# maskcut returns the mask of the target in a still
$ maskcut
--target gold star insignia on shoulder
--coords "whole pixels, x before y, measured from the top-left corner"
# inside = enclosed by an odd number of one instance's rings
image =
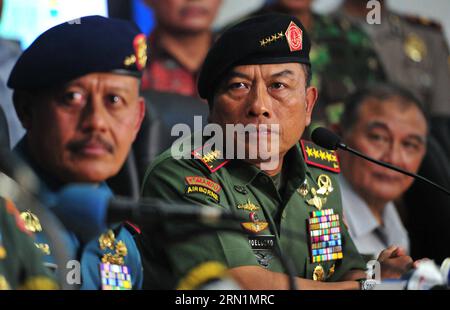
[[[340,173],[340,168],[338,159],[336,151],[331,150],[327,150],[316,145],[312,142],[304,140],[301,140],[301,146],[303,154],[306,164],[324,169],[325,170],[331,171],[336,173]]]
[[[228,163],[228,160],[223,159],[221,155],[222,155],[221,151],[219,150],[213,150],[208,152],[204,154],[201,151],[207,146],[202,146],[202,147],[196,150],[192,151],[192,155],[196,158],[200,160],[208,169],[211,173],[215,172]]]
[[[39,220],[37,216],[30,211],[23,211],[25,212],[21,212],[20,216],[24,222],[25,224],[25,228],[29,231],[34,233],[37,232],[41,232],[42,230],[42,228]]]

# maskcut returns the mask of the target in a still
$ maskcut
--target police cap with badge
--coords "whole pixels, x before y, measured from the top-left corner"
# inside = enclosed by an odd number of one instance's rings
[[[284,14],[274,13],[251,18],[237,24],[226,30],[215,43],[210,50],[201,69],[198,82],[198,91],[201,97],[211,102],[215,89],[221,80],[232,67],[240,65],[263,64],[292,63],[291,62],[310,65],[309,54],[311,43],[304,27],[297,18]]]
[[[48,30],[39,36],[22,54],[16,63],[9,77],[8,86],[13,89],[28,90],[36,90],[48,88],[63,84],[87,74],[97,72],[110,72],[134,76],[140,79],[147,60],[147,53],[146,38],[135,24],[124,20],[108,18],[97,16],[86,16],[74,21],[62,23]]]

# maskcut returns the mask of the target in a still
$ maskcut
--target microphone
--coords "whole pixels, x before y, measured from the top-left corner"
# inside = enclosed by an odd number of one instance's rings
[[[329,150],[335,150],[338,148],[342,149],[376,164],[398,172],[422,181],[429,184],[450,195],[450,191],[447,189],[422,176],[402,169],[398,167],[382,161],[377,160],[357,151],[357,150],[351,148],[345,144],[341,142],[341,138],[337,135],[331,131],[323,127],[319,127],[313,131],[311,135],[311,138],[314,143],[320,146]]]
[[[128,220],[143,227],[155,224],[165,220],[183,220],[196,221],[204,223],[215,223],[224,220],[243,220],[228,211],[206,206],[202,207],[186,204],[174,204],[164,203],[158,200],[152,199],[144,199],[138,201],[123,197],[114,197],[111,191],[91,185],[79,184],[77,185],[70,185],[63,188],[58,195],[57,203],[52,208],[52,210],[66,227],[86,242],[102,233],[108,228],[108,224],[117,223]]]

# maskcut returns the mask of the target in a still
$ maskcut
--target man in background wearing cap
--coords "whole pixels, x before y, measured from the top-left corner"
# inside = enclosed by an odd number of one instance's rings
[[[55,205],[58,192],[65,185],[72,183],[90,183],[102,189],[108,190],[105,180],[117,174],[124,162],[141,124],[145,109],[144,101],[139,95],[140,77],[146,62],[146,38],[133,23],[96,16],[87,16],[77,21],[60,24],[43,33],[19,58],[9,78],[8,86],[14,90],[13,99],[17,113],[27,133],[14,150],[38,173],[42,183],[41,199],[49,206]],[[141,268],[138,254],[131,231],[126,226],[118,226],[87,245],[88,251],[82,251],[88,240],[82,240],[72,233],[70,247],[82,261],[82,288],[100,288],[104,277],[100,280],[101,263],[111,263],[130,270],[134,287],[139,286]],[[28,227],[38,234],[37,244],[47,256],[47,261],[52,264],[51,252],[37,217],[28,211],[22,215]],[[132,284],[126,283],[125,288],[130,288]]]
[[[248,19],[225,31],[209,52],[201,71],[198,86],[200,96],[208,100],[210,108],[209,122],[219,124],[223,129],[228,124],[254,125],[258,128],[267,124],[272,131],[265,135],[259,131],[258,140],[274,135],[279,137],[278,164],[270,169],[262,168],[265,163],[260,150],[256,159],[223,159],[224,150],[216,149],[207,153],[201,152],[209,147],[206,143],[201,149],[191,149],[194,158],[176,160],[169,151],[164,153],[148,168],[143,187],[143,195],[173,202],[193,203],[227,210],[242,218],[241,223],[233,226],[243,234],[215,232],[207,236],[194,234],[195,239],[165,247],[174,275],[174,285],[181,286],[190,280],[206,277],[197,271],[204,270],[206,261],[217,261],[227,266],[231,275],[246,289],[279,289],[288,288],[282,265],[276,254],[276,247],[295,262],[297,286],[302,289],[351,289],[366,288],[365,265],[342,222],[342,211],[338,180],[339,164],[335,153],[322,149],[307,141],[298,142],[306,126],[310,124],[312,111],[318,95],[316,88],[308,86],[311,76],[309,59],[310,41],[301,23],[293,16],[273,14]],[[408,256],[396,257],[394,253],[385,252],[381,263],[389,262],[398,267],[401,273],[412,260]],[[164,223],[167,231],[181,232],[189,226],[179,222]],[[142,251],[146,282],[154,275],[154,270],[147,272],[147,266],[154,262]],[[248,151],[253,146],[246,142],[245,146]],[[399,277],[399,273],[389,275]]]

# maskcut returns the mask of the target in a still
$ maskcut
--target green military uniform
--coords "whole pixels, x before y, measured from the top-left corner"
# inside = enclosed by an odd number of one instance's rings
[[[440,25],[424,18],[401,15],[385,10],[381,14],[381,23],[372,25],[367,23],[365,18],[359,18],[348,15],[341,9],[335,15],[343,22],[352,23],[359,26],[367,32],[380,59],[389,80],[412,90],[427,106],[431,116],[450,116],[450,89],[449,51]]]
[[[344,99],[356,90],[368,85],[385,80],[385,74],[370,38],[364,31],[349,22],[327,15],[313,14],[313,26],[309,33],[312,40],[310,59],[314,72],[312,83],[319,91],[319,99],[315,109],[315,124],[325,121],[329,123],[338,123],[344,107]]]
[[[162,154],[148,169],[143,186],[143,196],[161,199],[171,203],[183,202],[225,209],[243,218],[242,222],[235,225],[243,234],[234,234],[226,232],[216,232],[206,236],[196,236],[186,242],[166,247],[170,267],[177,281],[187,274],[190,270],[207,261],[217,261],[230,268],[241,266],[260,266],[272,271],[284,272],[279,259],[274,255],[274,247],[279,247],[284,255],[288,255],[294,261],[298,277],[327,281],[339,281],[348,270],[365,268],[364,263],[357,251],[342,220],[342,210],[340,193],[336,173],[339,169],[336,154],[319,148],[311,143],[306,143],[302,148],[298,145],[293,147],[285,157],[283,173],[278,177],[270,177],[255,166],[240,160],[225,161],[217,158],[221,153],[215,152],[201,155],[201,150],[193,152],[195,159],[174,159],[169,151]],[[322,241],[322,249],[330,255],[312,255],[313,248],[320,249],[320,232],[312,238],[312,230],[318,231],[317,223],[310,220],[313,213],[320,211],[334,220],[328,222],[329,230],[321,235],[332,236],[327,247]],[[182,224],[165,223],[166,232],[180,232],[183,228]],[[147,270],[144,276],[146,281],[158,281],[159,276],[153,268],[150,280]]]
[[[25,225],[21,218],[19,213],[15,208],[13,203],[8,200],[0,199],[0,290],[9,289],[56,289],[57,285],[50,275],[48,270],[43,266],[41,253],[34,244],[30,233],[26,230]]]

